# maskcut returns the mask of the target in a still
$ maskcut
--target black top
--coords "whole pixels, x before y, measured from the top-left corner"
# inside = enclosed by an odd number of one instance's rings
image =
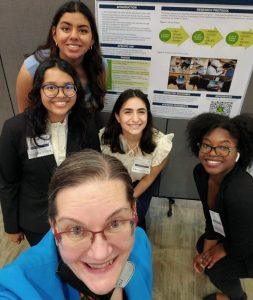
[[[217,239],[222,240],[226,254],[237,260],[244,260],[250,268],[251,272],[253,272],[253,177],[237,165],[224,178],[216,198],[215,206],[212,210],[219,213],[225,234],[225,237],[214,231],[211,219],[207,202],[208,180],[209,176],[206,172],[201,164],[198,164],[194,169],[194,177],[200,198],[202,202],[206,223],[206,227],[205,231],[207,240]]]
[[[8,233],[16,233],[23,229],[36,233],[46,233],[49,228],[47,213],[48,199],[48,186],[53,172],[57,166],[55,159],[54,154],[47,155],[30,159],[28,158],[27,149],[27,140],[29,129],[29,122],[24,112],[5,121],[0,138],[0,195],[5,231]],[[91,148],[99,151],[100,149],[98,134],[96,129],[93,124],[88,125],[87,133],[88,133],[86,141],[80,140],[80,129],[73,125],[74,122],[70,113],[68,120],[68,130],[66,155],[79,151],[85,148]]]

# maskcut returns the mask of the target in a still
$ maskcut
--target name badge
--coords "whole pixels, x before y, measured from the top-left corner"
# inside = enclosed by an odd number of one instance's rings
[[[31,159],[51,155],[53,154],[53,151],[52,146],[50,140],[50,136],[45,134],[45,135],[40,136],[35,138],[36,142],[36,144],[32,138],[27,138],[26,140],[27,144],[27,148],[28,158]]]
[[[135,266],[134,265],[131,261],[127,261],[124,267],[116,284],[116,287],[124,288],[130,280],[133,275],[135,270]]]
[[[224,236],[225,238],[225,234],[224,230],[220,217],[219,213],[209,210],[212,222],[213,227],[215,232],[216,232]]]
[[[151,166],[151,160],[148,160],[135,158],[134,161],[134,163],[132,167],[132,172],[148,174],[150,174]]]

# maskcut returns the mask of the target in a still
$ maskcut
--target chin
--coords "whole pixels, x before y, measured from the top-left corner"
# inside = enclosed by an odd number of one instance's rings
[[[108,293],[114,289],[115,288],[115,284],[107,284],[106,282],[104,283],[99,282],[95,283],[94,282],[90,284],[91,285],[86,284],[90,290],[94,293],[98,295],[104,295]]]

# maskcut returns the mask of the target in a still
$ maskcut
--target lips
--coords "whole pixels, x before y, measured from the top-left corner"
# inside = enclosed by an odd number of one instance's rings
[[[63,101],[51,101],[51,103],[55,105],[57,107],[65,107],[68,103],[68,101],[61,100]]]
[[[81,47],[81,45],[77,44],[66,44],[67,48],[71,51],[79,51]]]
[[[211,165],[218,165],[222,163],[221,161],[211,160],[206,160],[207,163]]]
[[[115,258],[113,259],[112,259],[106,262],[101,264],[93,263],[84,263],[84,264],[88,269],[90,272],[95,273],[103,273],[109,271],[113,266],[115,262],[116,258]]]
[[[134,128],[138,128],[142,126],[142,124],[128,124],[129,127]]]

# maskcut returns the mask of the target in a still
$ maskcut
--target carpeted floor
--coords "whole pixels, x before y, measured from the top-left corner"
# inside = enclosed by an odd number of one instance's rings
[[[168,210],[168,199],[153,198],[151,203],[148,222],[149,226],[148,231],[149,236],[152,243],[153,253],[153,275],[154,273],[153,296],[153,300],[200,300],[205,296],[216,291],[215,287],[210,283],[207,277],[203,274],[198,274],[193,271],[192,260],[195,254],[195,244],[198,238],[201,234],[204,228],[204,220],[200,201],[188,200],[176,200],[172,208],[173,212],[172,217],[168,218],[166,214]],[[253,279],[242,280],[242,283],[248,295],[248,300],[253,300]]]
[[[200,202],[191,200],[177,200],[173,206],[173,215],[169,219],[167,216],[168,206],[168,200],[164,198],[153,198],[147,219],[148,234],[152,243],[153,259],[153,300],[200,300],[206,295],[215,291],[215,287],[210,283],[204,274],[197,274],[193,272],[192,263],[192,259],[195,254],[194,246],[197,239],[204,227],[204,221]],[[3,233],[2,219],[0,217],[0,268],[29,246],[24,242],[19,246],[8,242]],[[248,295],[248,300],[253,300],[253,279],[241,280]],[[146,300],[144,299],[135,299],[138,300]]]

